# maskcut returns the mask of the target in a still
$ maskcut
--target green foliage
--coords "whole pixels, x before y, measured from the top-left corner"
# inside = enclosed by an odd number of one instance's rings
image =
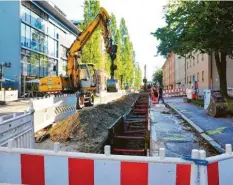
[[[157,69],[153,75],[153,77],[152,81],[155,83],[159,82],[158,83],[161,85],[159,86],[163,86],[163,70],[162,69],[158,69],[158,71]]]
[[[113,41],[117,46],[118,48],[114,62],[117,66],[117,69],[115,71],[115,79],[120,80],[121,75],[123,75],[123,82],[133,84],[133,82],[139,86],[141,78],[141,73],[140,69],[135,68],[135,53],[133,49],[133,45],[128,34],[128,31],[125,20],[122,17],[119,29],[118,27],[116,18],[114,14],[111,14],[111,29]],[[101,48],[101,31],[99,27],[93,34],[83,48],[82,51],[81,61],[84,63],[94,63],[97,68],[104,68],[105,72],[110,76],[110,69],[111,61],[109,55],[106,53],[102,53]],[[83,31],[89,23],[94,20],[99,11],[100,6],[98,1],[89,0],[85,0],[84,5],[84,22],[79,26]]]
[[[122,70],[123,68],[122,74],[124,77],[123,81],[126,83],[131,83],[132,85],[134,76],[133,77],[134,71],[134,64],[135,54],[133,49],[133,45],[131,41],[130,40],[130,36],[128,35],[128,31],[125,20],[122,17],[120,24],[120,32],[121,48],[121,52]]]
[[[101,35],[100,28],[97,28],[96,30],[88,41],[82,49],[82,54],[81,59],[82,63],[93,63],[95,64],[97,68],[98,68],[102,67],[100,66],[102,61],[101,46]],[[97,1],[85,0],[84,5],[84,21],[80,26],[80,27],[83,31],[89,23],[94,20],[96,16],[99,12],[100,6],[99,1]]]
[[[173,52],[179,55],[189,57],[192,52],[199,52],[203,53],[214,54],[217,67],[220,79],[220,87],[223,95],[227,97],[226,82],[226,55],[233,57],[233,44],[232,46],[233,38],[233,23],[232,25],[233,15],[232,9],[233,7],[233,3],[225,1],[201,1],[199,2],[191,0],[193,1],[176,1],[176,3],[170,3],[166,8],[165,18],[167,25],[164,27],[157,29],[155,33],[151,33],[161,41],[159,46],[157,48],[158,54],[162,55],[167,57],[170,52]]]

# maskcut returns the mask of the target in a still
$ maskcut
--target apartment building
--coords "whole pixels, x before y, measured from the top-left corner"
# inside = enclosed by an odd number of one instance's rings
[[[163,70],[163,83],[164,89],[173,89],[175,86],[175,72],[174,74],[175,68],[175,55],[174,53],[170,53],[167,60],[165,62],[162,68]]]
[[[189,87],[190,89],[192,81],[197,81],[198,85],[199,93],[201,95],[203,95],[205,89],[209,89],[210,87],[210,61],[211,63],[210,56],[207,54],[195,53],[194,52],[190,58],[186,57],[186,87]]]
[[[174,72],[175,78],[175,88],[185,88],[186,86],[186,80],[185,75],[186,77],[185,62],[185,57],[182,57],[178,55],[175,55],[175,68]]]
[[[215,61],[214,55],[211,55],[199,53],[193,53],[189,58],[188,54],[185,58],[178,55],[174,54],[169,55],[168,59],[166,61],[163,66],[163,77],[164,89],[181,88],[191,88],[193,81],[197,81],[198,85],[199,93],[202,97],[204,94],[204,90],[207,89],[219,90],[220,86],[220,82],[218,73]],[[228,92],[233,95],[233,59],[227,57],[227,82]],[[173,68],[174,70],[170,69]],[[174,84],[173,80],[174,78]]]

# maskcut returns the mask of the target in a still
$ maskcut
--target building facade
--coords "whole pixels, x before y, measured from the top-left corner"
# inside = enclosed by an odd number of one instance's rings
[[[199,93],[200,97],[204,95],[204,89],[219,90],[220,88],[220,82],[218,73],[215,60],[214,55],[211,55],[199,53],[191,53],[193,55],[185,57],[181,57],[175,54],[174,60],[174,64],[173,68],[174,68],[175,83],[174,88],[192,88],[192,81],[197,81],[198,85]],[[173,72],[171,69],[173,63],[171,59],[173,55],[169,55],[168,60],[164,63],[163,67],[163,77],[164,89],[171,89]],[[233,96],[233,59],[227,57],[227,81],[228,93]]]
[[[204,94],[204,90],[210,88],[210,57],[208,54],[194,53],[193,52],[192,57],[188,58],[187,56],[186,61],[186,87],[190,88],[191,87],[191,83],[194,79],[195,82],[196,80],[198,84],[199,94],[202,95]]]
[[[24,75],[26,75],[26,80],[33,79],[38,79],[50,75],[66,75],[66,70],[67,62],[66,51],[71,45],[79,32],[76,26],[69,21],[64,13],[55,5],[47,1],[0,1],[0,21],[1,25],[0,34],[0,46],[1,50],[0,55],[0,62],[11,62],[11,68],[4,69],[4,77],[12,80],[10,82],[6,81],[2,86],[6,88],[10,87],[17,89],[20,91],[23,85],[23,71],[25,71]]]
[[[163,88],[166,89],[168,88],[169,84],[169,63],[167,59],[162,67],[163,71]]]
[[[186,80],[185,75],[186,77],[185,71],[186,73],[185,68],[185,57],[181,57],[181,56],[175,54],[175,67],[174,71],[175,75],[175,88],[185,88],[186,86]]]
[[[163,85],[164,89],[173,89],[175,86],[175,68],[174,70],[175,64],[175,55],[174,53],[170,53],[167,60],[165,62],[162,68],[163,70]]]

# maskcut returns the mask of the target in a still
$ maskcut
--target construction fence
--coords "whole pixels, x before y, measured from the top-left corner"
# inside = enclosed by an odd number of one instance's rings
[[[8,140],[8,147],[0,147],[0,183],[4,183],[40,185],[85,185],[134,185],[208,185],[232,185],[233,179],[232,173],[233,167],[233,155],[231,145],[226,145],[226,153],[217,156],[206,158],[206,153],[202,150],[193,149],[190,157],[179,158],[165,157],[165,149],[161,147],[158,157],[129,156],[115,155],[111,155],[111,151],[110,146],[105,146],[104,154],[98,154],[67,152],[59,151],[59,143],[54,143],[54,151],[39,150],[31,149],[17,149],[12,147],[13,140]]]
[[[77,99],[76,94],[64,94],[62,95],[55,95],[57,96],[52,95],[48,97],[39,98],[33,99],[31,99],[31,108],[35,111],[34,114],[34,131],[36,132],[56,122],[64,120],[67,116],[74,114],[76,111],[76,107]]]
[[[0,117],[0,146],[7,146],[7,143],[9,139],[13,139],[14,141],[14,146],[18,148],[34,148],[34,134],[33,115],[33,111],[31,110],[29,111],[28,111],[17,113],[12,114]]]
[[[178,89],[173,89],[167,90],[163,90],[163,97],[169,98],[170,97],[182,97],[186,95],[186,89],[184,88],[180,88]]]

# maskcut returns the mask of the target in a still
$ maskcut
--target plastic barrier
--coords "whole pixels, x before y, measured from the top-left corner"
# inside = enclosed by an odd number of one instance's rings
[[[178,158],[164,158],[164,152],[161,152],[160,157],[153,157],[153,158],[138,156],[130,156],[110,155],[110,147],[105,145],[105,154],[91,154],[85,153],[63,152],[59,152],[59,144],[55,143],[55,151],[21,149],[7,148],[0,148],[0,182],[9,183],[47,185],[63,185],[67,184],[72,185],[162,185],[188,185],[193,184],[191,181],[191,175],[196,176],[198,174],[190,170],[196,170],[191,167],[192,162],[183,160]]]
[[[5,94],[4,91],[0,91],[0,101],[4,101],[5,100],[4,96],[5,98]]]
[[[0,91],[0,101],[8,102],[13,101],[19,100],[18,99],[18,90],[14,90],[10,91]]]
[[[15,113],[11,115],[7,115],[2,117],[0,117],[0,146],[6,146],[9,139],[14,139],[14,143],[13,143],[15,147],[26,148],[34,148],[34,139],[33,120],[33,111],[29,110],[31,111],[27,111],[20,113]]]
[[[226,145],[226,153],[217,156],[206,158],[206,154],[204,150],[192,150],[192,157],[186,156],[179,158],[165,157],[165,148],[160,148],[158,157],[129,156],[115,155],[111,155],[111,150],[110,146],[105,146],[103,154],[78,153],[74,152],[65,152],[59,151],[59,143],[54,143],[54,151],[14,148],[12,139],[8,141],[8,147],[0,147],[0,183],[33,184],[53,185],[54,184],[59,185],[70,184],[81,185],[85,184],[98,185],[158,185],[232,185],[233,179],[232,173],[233,165],[233,156],[231,144]]]
[[[179,88],[181,89],[177,89],[165,90],[163,92],[163,96],[166,97],[182,97],[186,95],[186,90],[184,89]]]
[[[76,111],[76,103],[77,101],[76,94],[63,94],[65,95],[52,96],[44,98],[36,99],[32,99],[31,102],[31,107],[35,110],[34,117],[34,131],[36,132],[46,127],[55,122],[63,120],[65,118],[70,115],[75,113]]]

